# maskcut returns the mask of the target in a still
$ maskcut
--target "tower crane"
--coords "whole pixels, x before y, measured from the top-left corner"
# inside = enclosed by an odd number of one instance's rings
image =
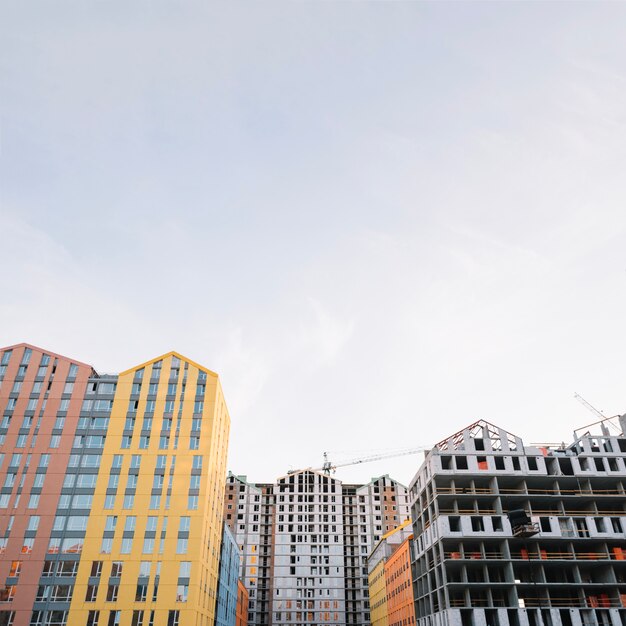
[[[573,432],[576,438],[578,431],[600,424],[603,431],[607,436],[609,434],[605,424],[608,424],[621,433],[620,429],[610,420],[620,417],[619,416],[607,417],[576,392],[573,397],[577,400],[591,412],[599,418],[599,421],[577,429]]]
[[[415,448],[397,451],[367,456],[340,463],[334,463],[329,459],[328,452],[323,453],[324,461],[322,467],[313,469],[313,471],[322,471],[327,475],[329,475],[336,472],[337,468],[343,467],[376,461],[384,459],[416,454],[423,451],[429,451],[432,447],[419,447]]]

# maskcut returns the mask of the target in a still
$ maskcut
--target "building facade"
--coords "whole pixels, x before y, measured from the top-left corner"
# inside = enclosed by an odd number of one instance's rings
[[[401,543],[385,563],[385,573],[387,597],[388,626],[414,626],[415,620],[414,601],[412,583],[410,549],[410,543],[413,538],[412,533]]]
[[[249,591],[249,623],[255,625],[318,624],[351,624],[366,625],[370,623],[370,615],[366,560],[371,548],[387,530],[409,518],[408,489],[387,476],[377,477],[365,485],[345,484],[334,478],[313,470],[302,470],[287,475],[270,484],[252,484],[243,476],[229,475],[226,485],[224,519],[231,527],[242,550],[241,577]]]
[[[369,569],[369,585],[370,613],[372,626],[388,626],[387,607],[387,592],[385,572],[385,562],[381,559]]]
[[[605,428],[597,435],[585,433],[568,446],[552,447],[526,446],[518,436],[481,420],[435,445],[410,485],[414,538],[413,570],[416,620],[420,626],[622,626],[626,623],[626,464],[626,437],[611,435]]]
[[[228,525],[224,523],[220,557],[220,565],[215,626],[236,626],[240,561],[240,552],[234,536]]]
[[[248,611],[249,593],[240,578],[238,581],[238,592],[236,610],[236,626],[248,626]]]
[[[230,421],[217,375],[173,352],[116,375],[99,375],[89,366],[24,343],[0,350],[0,541],[0,573],[4,587],[0,595],[0,623],[15,626],[160,626],[213,625],[215,617],[227,448]]]
[[[410,551],[411,540],[413,539],[411,521],[406,519],[401,525],[385,534],[376,546],[368,558],[368,572],[372,626],[409,626],[415,623],[414,604],[412,589],[412,581]]]

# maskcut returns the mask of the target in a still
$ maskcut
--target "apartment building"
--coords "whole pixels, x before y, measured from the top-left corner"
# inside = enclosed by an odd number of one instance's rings
[[[226,483],[224,519],[231,527],[242,550],[241,577],[249,591],[249,624],[260,625],[315,624],[319,625],[350,624],[367,625],[370,621],[366,558],[372,547],[385,532],[409,518],[408,489],[387,476],[377,477],[365,485],[345,484],[334,478],[313,470],[301,470],[281,477],[273,484],[252,484],[243,476],[229,475]]]
[[[485,421],[476,422],[435,445],[410,485],[414,538],[413,571],[416,619],[419,626],[624,626],[626,622],[626,439],[623,433],[626,420],[620,419],[621,434],[613,434],[604,425],[598,433],[587,432],[575,436],[571,445],[551,446],[525,445],[521,438]]]
[[[240,578],[238,581],[237,592],[236,617],[235,626],[248,626],[248,613],[249,593]]]
[[[414,604],[412,588],[410,545],[413,538],[411,520],[406,520],[401,525],[385,534],[372,551],[367,560],[370,597],[371,617],[372,626],[410,626],[415,623]]]
[[[90,365],[26,344],[0,349],[0,624],[16,626],[159,626],[214,625],[215,617],[227,451],[230,420],[217,374],[172,351],[117,375],[99,375]]]
[[[217,596],[215,626],[236,626],[237,614],[237,605],[239,597],[239,579],[240,551],[232,532],[227,524],[223,524],[223,533],[220,554],[220,566]]]
[[[268,484],[258,485],[248,483],[246,476],[236,476],[229,472],[226,481],[223,520],[230,528],[240,549],[241,559],[239,575],[244,586],[248,591],[248,620],[250,624],[269,624],[270,588],[270,574],[272,570],[273,520],[274,509],[273,486]]]

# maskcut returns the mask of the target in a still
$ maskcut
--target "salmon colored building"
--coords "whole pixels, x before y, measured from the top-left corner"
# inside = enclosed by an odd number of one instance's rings
[[[236,626],[248,626],[248,612],[249,594],[245,586],[240,579],[238,582],[238,593],[236,609]]]
[[[415,624],[415,616],[410,559],[410,541],[414,538],[411,533],[397,548],[384,564],[385,571],[387,598],[387,626],[410,626]]]

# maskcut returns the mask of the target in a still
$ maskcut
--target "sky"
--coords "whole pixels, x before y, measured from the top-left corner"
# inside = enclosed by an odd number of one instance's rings
[[[625,412],[626,337],[626,40],[623,36],[626,2],[366,2],[362,1],[226,2],[5,2],[0,3],[0,345],[28,342],[91,364],[101,373],[115,373],[174,349],[220,374],[232,421],[228,467],[252,481],[271,481],[291,469],[321,466],[324,450],[336,462],[397,449],[429,446],[479,419],[490,421],[531,442],[570,442],[573,430],[596,420],[573,396],[576,391],[608,416]],[[417,454],[337,470],[336,477],[352,483],[387,473],[407,485],[424,457]]]

